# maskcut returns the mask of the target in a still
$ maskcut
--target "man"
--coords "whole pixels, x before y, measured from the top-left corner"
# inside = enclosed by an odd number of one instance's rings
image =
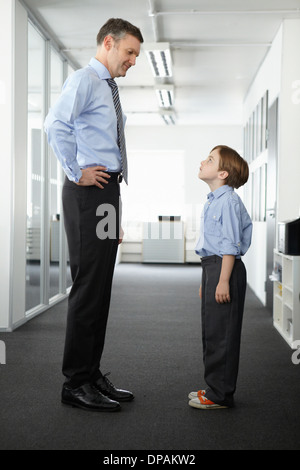
[[[100,370],[100,362],[103,349],[110,302],[112,281],[118,244],[122,238],[122,230],[119,224],[119,185],[123,176],[127,183],[127,166],[124,135],[124,116],[121,110],[116,84],[112,79],[125,76],[129,68],[135,65],[143,38],[139,29],[125,20],[112,18],[106,22],[97,35],[97,53],[87,66],[77,71],[67,79],[60,97],[46,118],[45,125],[49,143],[52,147],[66,174],[62,197],[66,232],[68,241],[71,271],[73,283],[69,298],[65,346],[62,371],[66,378],[62,391],[62,402],[68,405],[95,411],[119,411],[121,401],[130,401],[134,398],[131,392],[116,388]],[[106,218],[109,224],[105,233]]]

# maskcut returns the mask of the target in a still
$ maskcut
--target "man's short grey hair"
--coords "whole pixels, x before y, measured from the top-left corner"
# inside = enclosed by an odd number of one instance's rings
[[[97,45],[101,45],[103,41],[106,36],[111,35],[115,40],[119,40],[125,37],[126,34],[130,34],[138,39],[142,44],[144,41],[143,37],[139,28],[133,25],[127,21],[119,18],[110,18],[101,28],[97,36]]]

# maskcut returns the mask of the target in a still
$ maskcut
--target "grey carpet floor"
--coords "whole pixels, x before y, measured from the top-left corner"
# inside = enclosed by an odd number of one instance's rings
[[[116,386],[132,390],[136,396],[134,402],[122,404],[122,411],[117,413],[94,413],[63,406],[59,401],[62,383],[61,366],[65,328],[67,300],[61,303],[28,322],[13,333],[0,333],[0,339],[6,342],[7,365],[0,365],[0,450],[96,450],[100,451],[131,450],[199,451],[204,450],[300,450],[300,365],[294,365],[291,360],[292,351],[273,327],[270,312],[262,306],[249,288],[247,294],[243,329],[239,378],[234,409],[201,411],[188,407],[188,393],[204,386],[201,345],[200,304],[198,290],[201,277],[201,267],[193,265],[181,266],[138,265],[122,264],[116,268],[106,342],[102,365],[102,373],[111,372],[110,379]]]

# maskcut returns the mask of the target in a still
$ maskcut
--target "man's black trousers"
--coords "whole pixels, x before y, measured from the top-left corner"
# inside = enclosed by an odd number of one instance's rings
[[[240,259],[236,259],[230,279],[230,302],[221,304],[217,303],[215,299],[215,293],[221,272],[222,258],[217,256],[202,257],[202,306],[201,310],[202,320],[202,337],[203,347],[204,377],[207,385],[205,397],[219,405],[233,406],[239,367],[240,348],[242,324],[246,287],[246,272],[244,264]]]
[[[118,245],[119,233],[119,205],[120,193],[118,180],[112,177],[102,190],[96,186],[80,186],[70,181],[66,177],[62,192],[64,220],[68,243],[71,274],[73,283],[68,301],[68,311],[63,366],[63,373],[69,386],[74,388],[97,380],[100,375],[100,362],[103,349],[110,303],[112,282]]]

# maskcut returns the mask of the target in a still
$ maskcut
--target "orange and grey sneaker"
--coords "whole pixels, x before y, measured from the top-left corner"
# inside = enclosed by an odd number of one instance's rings
[[[198,398],[200,396],[204,396],[206,391],[204,390],[200,390],[195,392],[190,392],[188,396],[189,399]]]
[[[211,401],[204,396],[200,395],[199,394],[197,398],[193,398],[189,401],[189,405],[192,407],[202,409],[212,409],[225,408],[229,408],[226,406],[217,404]]]

